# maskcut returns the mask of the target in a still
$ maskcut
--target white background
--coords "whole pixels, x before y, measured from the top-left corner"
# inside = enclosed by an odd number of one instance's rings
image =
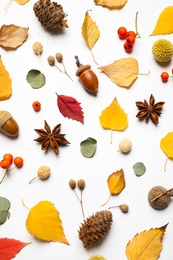
[[[4,11],[7,0],[0,0],[0,24],[13,24],[24,27],[29,27],[28,37],[25,43],[15,51],[7,51],[1,48],[0,53],[3,62],[12,79],[13,94],[10,99],[0,102],[0,110],[6,110],[12,113],[20,128],[20,133],[17,139],[12,140],[1,133],[0,138],[0,158],[6,153],[11,153],[15,156],[22,156],[25,162],[23,167],[10,173],[0,187],[0,195],[11,200],[10,219],[0,226],[0,237],[6,237],[32,243],[23,249],[15,258],[19,260],[37,259],[41,260],[52,259],[66,259],[86,260],[94,254],[99,254],[110,260],[126,260],[125,248],[129,240],[142,231],[168,224],[163,241],[163,247],[160,259],[173,260],[173,220],[172,215],[173,207],[172,202],[166,210],[157,211],[150,207],[147,198],[149,190],[154,186],[161,185],[168,189],[173,187],[173,164],[170,159],[167,164],[167,172],[163,171],[166,157],[160,147],[160,139],[173,129],[172,113],[173,109],[173,83],[171,77],[166,84],[161,82],[160,75],[162,71],[168,71],[171,75],[172,61],[162,67],[154,59],[151,51],[152,45],[156,40],[162,38],[172,40],[172,35],[156,36],[150,37],[160,13],[173,2],[167,0],[152,0],[141,1],[129,0],[121,10],[111,10],[96,5],[90,0],[59,1],[67,15],[69,28],[65,28],[57,35],[53,35],[45,30],[34,15],[33,8],[35,1],[30,0],[26,5],[22,6],[13,1],[9,7]],[[83,219],[79,202],[68,185],[70,179],[76,180],[83,178],[86,182],[86,187],[83,194],[83,200],[85,215],[89,216],[102,209],[101,205],[107,200],[109,193],[107,182],[108,176],[122,167],[125,172],[126,188],[117,196],[112,197],[104,209],[124,203],[129,204],[129,214],[124,214],[117,208],[113,209],[113,222],[112,227],[105,240],[98,246],[88,250],[84,249],[82,243],[78,238],[78,229]],[[100,66],[109,64],[116,60],[127,57],[133,57],[138,60],[140,73],[150,72],[149,76],[139,76],[133,85],[128,89],[118,87],[102,72],[94,62],[81,34],[81,28],[86,10],[93,10],[89,13],[100,29],[100,37],[93,49],[94,56]],[[29,212],[22,204],[22,198],[29,209],[42,200],[49,200],[54,203],[60,214],[66,236],[70,246],[61,243],[43,242],[37,240],[26,231],[25,222]],[[128,115],[129,124],[126,130],[122,132],[113,132],[113,141],[110,145],[110,131],[103,129],[99,122],[100,112],[109,105],[115,97]],[[32,140],[39,136],[35,133],[34,128],[43,128],[45,119],[52,129],[57,123],[62,123],[61,132],[71,144],[61,148],[58,157],[50,148],[47,154],[42,151],[40,145]],[[140,122],[136,117],[138,110],[135,104],[136,101],[148,100],[152,93],[155,98],[156,102],[165,101],[158,127],[150,121],[147,125],[144,121]],[[74,55],[78,55],[81,63],[91,65],[99,79],[99,90],[96,97],[89,94],[84,90],[75,74],[77,68],[74,60]],[[73,96],[80,103],[84,113],[84,124],[63,117],[57,107],[57,97],[55,93]],[[135,15],[138,10],[138,28],[141,38],[137,39],[132,54],[126,54],[123,48],[123,42],[117,36],[117,30],[120,26],[124,26],[129,30],[135,30]],[[26,80],[27,72],[32,69],[39,69],[46,77],[46,85],[39,89],[32,89]],[[47,63],[47,57],[57,52],[62,52],[67,71],[74,80],[72,83],[69,78]],[[97,142],[97,150],[93,158],[88,159],[82,156],[80,149],[80,142],[89,137],[95,138]],[[29,180],[36,176],[37,170],[41,165],[48,165],[51,169],[51,177],[45,182],[38,180],[29,185]],[[133,145],[131,151],[127,156],[117,152],[120,140],[126,137],[130,138]],[[137,177],[134,173],[132,166],[139,161],[143,162],[147,170],[143,176]],[[32,44],[37,41],[43,43],[43,52],[40,59],[33,53]],[[41,112],[35,113],[32,107],[32,102],[38,99],[42,105]],[[1,168],[0,177],[4,172]]]

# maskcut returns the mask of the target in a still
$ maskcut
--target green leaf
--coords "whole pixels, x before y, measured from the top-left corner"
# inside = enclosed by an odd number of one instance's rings
[[[138,162],[133,165],[133,169],[135,173],[137,176],[141,176],[146,172],[146,168],[144,164],[142,162]]]
[[[29,71],[26,77],[27,81],[31,86],[32,88],[37,89],[43,87],[45,85],[46,79],[44,75],[45,74],[42,74],[39,70],[33,69]]]
[[[2,224],[6,222],[6,220],[10,218],[10,214],[9,210],[11,205],[10,201],[6,198],[4,197],[0,197],[0,224]]]
[[[93,157],[94,153],[95,154],[97,142],[94,138],[88,137],[88,138],[80,143],[80,149],[83,156],[89,158]]]

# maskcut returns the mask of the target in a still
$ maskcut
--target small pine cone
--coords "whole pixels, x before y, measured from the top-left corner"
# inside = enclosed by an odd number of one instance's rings
[[[63,19],[68,15],[66,14],[65,14],[61,5],[56,3],[57,2],[50,2],[50,0],[39,0],[34,4],[33,8],[35,15],[43,26],[47,29],[50,30],[56,30],[61,28],[62,27],[67,27],[68,29],[67,20]]]
[[[113,223],[112,215],[111,211],[104,210],[102,211],[97,212],[85,220],[84,219],[84,223],[81,226],[78,232],[79,232],[79,238],[83,243],[84,248],[88,248],[95,245],[99,244],[105,237],[106,236],[108,231],[111,227],[112,221]]]

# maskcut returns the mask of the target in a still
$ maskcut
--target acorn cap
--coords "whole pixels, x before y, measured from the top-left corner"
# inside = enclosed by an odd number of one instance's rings
[[[91,68],[91,66],[89,65],[84,65],[80,64],[77,71],[76,72],[76,76],[78,77],[86,70]]]
[[[10,114],[9,112],[5,110],[1,110],[0,113],[0,130],[6,122],[11,118],[12,118],[11,112]]]
[[[171,60],[173,53],[173,44],[168,40],[164,39],[160,39],[156,41],[155,41],[152,47],[152,52],[155,59],[156,60],[160,62],[166,62],[170,60]]]

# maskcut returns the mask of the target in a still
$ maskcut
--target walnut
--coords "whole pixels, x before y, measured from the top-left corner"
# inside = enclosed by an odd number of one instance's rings
[[[149,203],[154,209],[161,210],[167,208],[171,200],[170,196],[166,188],[165,188],[161,186],[156,186],[154,187],[149,191],[148,195],[148,199]]]

